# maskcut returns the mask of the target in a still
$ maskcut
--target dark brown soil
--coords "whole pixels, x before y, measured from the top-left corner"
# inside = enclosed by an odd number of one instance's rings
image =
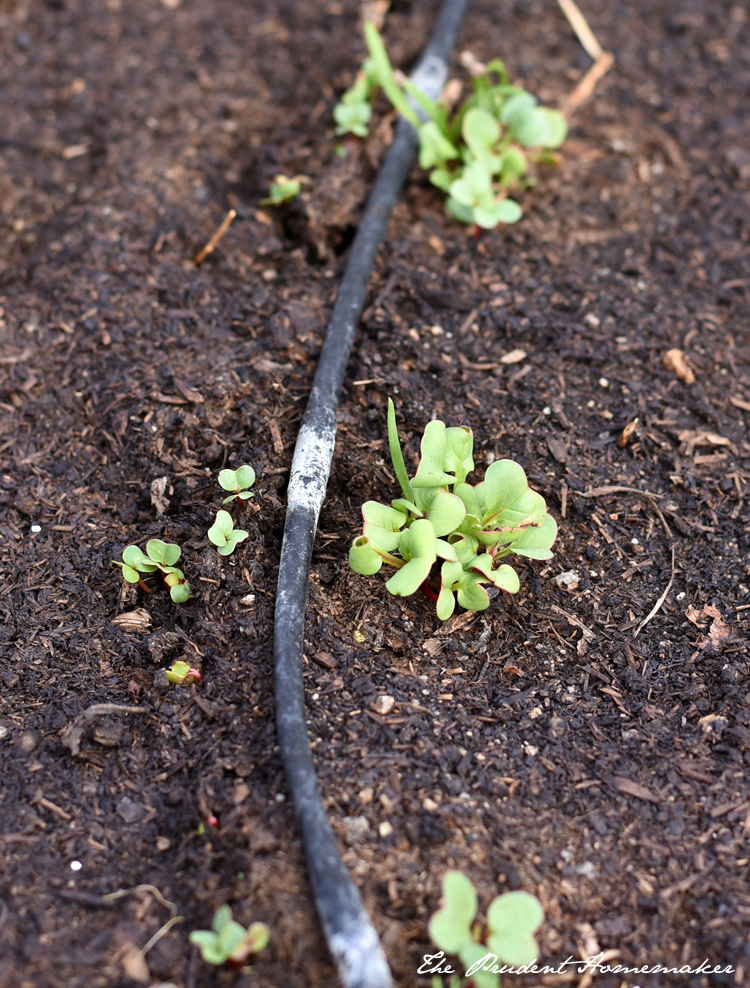
[[[750,20],[740,3],[585,0],[584,13],[617,65],[577,116],[561,161],[526,198],[522,223],[473,241],[444,215],[439,194],[415,171],[380,254],[341,406],[339,441],[313,565],[306,648],[310,725],[324,797],[344,855],[382,936],[399,987],[429,984],[415,973],[429,947],[426,928],[446,868],[462,868],[476,884],[484,907],[499,890],[527,888],[545,904],[540,957],[549,964],[607,951],[614,964],[733,967],[732,975],[599,975],[596,986],[750,985],[750,680],[748,676],[750,416],[750,153]],[[330,110],[363,54],[357,2],[5,0],[0,5],[0,198],[2,205],[0,404],[0,725],[3,771],[0,792],[0,985],[9,988],[83,988],[144,985],[335,986],[313,907],[275,740],[271,659],[274,591],[290,453],[350,241],[386,139],[383,131],[344,161],[334,157]],[[423,425],[434,416],[475,429],[479,471],[499,455],[519,460],[561,524],[552,563],[522,565],[522,592],[440,627],[427,599],[391,599],[380,576],[364,579],[349,572],[346,556],[363,498],[396,496],[383,438],[386,395],[394,396],[412,464]],[[474,2],[459,43],[482,61],[501,54],[514,77],[554,105],[591,64],[554,2]],[[241,921],[266,920],[273,940],[247,973],[216,972],[202,963],[186,938],[227,901]],[[157,537],[179,543],[196,600],[180,606],[124,585],[113,563],[124,545]],[[221,466],[253,464],[258,492],[245,513],[249,539],[222,561],[204,538],[220,498],[212,482]],[[394,0],[384,33],[395,63],[407,69],[429,34],[434,4]],[[304,201],[274,212],[258,204],[277,171],[310,175]],[[184,916],[142,959],[139,951],[171,915],[147,889],[111,902],[104,894],[150,884]],[[68,732],[85,709],[105,702],[142,709],[95,718],[74,756]],[[203,669],[199,688],[166,690],[159,672],[181,657]],[[215,254],[198,269],[190,260],[233,205],[240,215]],[[662,363],[670,348],[684,351],[698,378],[688,386]],[[131,631],[113,619],[140,609],[149,623]],[[543,984],[589,984],[572,968]],[[166,477],[163,517],[151,492]],[[620,448],[622,429],[637,418],[634,435]],[[571,570],[579,580],[559,587],[555,577]],[[635,636],[669,584],[666,601]]]

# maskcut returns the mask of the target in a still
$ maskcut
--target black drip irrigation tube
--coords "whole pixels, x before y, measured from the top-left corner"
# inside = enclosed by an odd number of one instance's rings
[[[302,836],[316,905],[331,954],[345,988],[392,988],[391,974],[385,955],[358,891],[344,865],[320,797],[306,724],[302,669],[302,657],[309,570],[319,514],[325,496],[335,443],[337,407],[355,331],[364,303],[369,278],[389,218],[413,162],[418,140],[414,127],[402,117],[374,187],[353,245],[323,347],[293,456],[276,598],[274,654],[277,731],[297,824]],[[469,0],[444,0],[431,38],[411,79],[428,97],[437,99],[447,79],[449,59]]]

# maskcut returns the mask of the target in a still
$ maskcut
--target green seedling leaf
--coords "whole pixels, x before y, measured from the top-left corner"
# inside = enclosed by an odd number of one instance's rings
[[[238,468],[235,472],[235,476],[238,486],[242,489],[249,488],[254,484],[256,477],[254,469],[249,465],[245,464]]]
[[[373,575],[381,569],[383,562],[382,558],[372,547],[369,539],[363,535],[354,540],[349,552],[349,563],[353,571],[361,575]]]
[[[386,584],[386,588],[394,595],[408,596],[414,593],[429,576],[431,568],[437,557],[435,532],[430,522],[426,519],[417,519],[406,533],[403,544],[410,559]]]
[[[543,110],[546,115],[550,129],[550,135],[547,139],[543,147],[549,149],[555,149],[561,146],[564,142],[568,133],[568,125],[564,114],[559,111],[544,107]]]
[[[511,145],[504,153],[501,162],[500,179],[501,185],[508,186],[525,174],[529,165],[527,157],[521,149]]]
[[[541,107],[531,107],[517,114],[514,118],[512,128],[517,141],[523,146],[528,148],[548,146],[548,142],[554,139],[555,135],[547,108]]]
[[[217,966],[224,964],[228,958],[219,947],[217,941],[218,939],[217,934],[211,931],[192,931],[189,935],[189,941],[198,947],[204,962]]]
[[[127,545],[122,552],[122,562],[118,561],[113,561],[113,563],[121,568],[124,579],[131,584],[136,584],[140,582],[140,573],[152,573],[156,571],[158,567],[135,545]]]
[[[476,556],[478,545],[478,539],[472,535],[466,534],[453,536],[450,539],[450,543],[463,567],[467,567]]]
[[[369,133],[368,125],[372,115],[372,107],[366,102],[343,101],[334,107],[333,114],[336,124],[335,135],[340,136],[350,133],[361,138],[366,138]]]
[[[123,551],[122,556],[123,562],[129,567],[141,573],[146,573],[155,572],[158,568],[156,564],[135,545],[127,545]]]
[[[438,538],[436,541],[436,551],[438,558],[453,562],[458,562],[458,555],[452,544],[442,539]]]
[[[466,512],[463,502],[454,494],[443,491],[439,491],[432,500],[427,515],[436,536],[441,537],[455,531],[464,520]]]
[[[517,593],[520,588],[520,582],[517,573],[510,565],[504,564],[497,569],[493,571],[493,557],[487,553],[483,553],[475,558],[470,564],[469,569],[482,573],[484,577],[500,589],[510,593]]]
[[[189,584],[186,580],[171,587],[170,588],[170,596],[173,602],[178,603],[182,603],[193,597]]]
[[[254,922],[247,930],[243,943],[247,955],[260,952],[268,943],[270,939],[270,929],[265,923],[259,922]]]
[[[232,911],[230,906],[226,904],[218,908],[215,913],[212,922],[212,928],[218,935],[223,929],[232,919]]]
[[[474,208],[474,217],[476,224],[484,229],[492,229],[500,223],[509,224],[517,222],[522,217],[522,211],[519,205],[513,200],[505,198],[498,201],[494,200],[490,203],[483,202]]]
[[[435,121],[431,120],[420,126],[418,133],[420,142],[419,161],[420,167],[427,169],[434,168],[459,157],[458,149],[443,135]]]
[[[507,459],[496,460],[488,467],[483,484],[479,484],[475,489],[477,496],[483,499],[487,516],[494,515],[505,508],[518,501],[529,490],[526,475],[522,467],[514,461]]]
[[[417,517],[421,517],[422,513],[416,505],[409,501],[403,498],[399,498],[394,500],[391,502],[394,508],[397,508],[403,512],[415,514]]]
[[[452,614],[455,608],[455,599],[453,591],[454,586],[461,578],[463,574],[463,567],[460,562],[445,561],[441,568],[441,588],[436,607],[438,618],[443,621],[447,620]]]
[[[504,536],[501,540],[504,546],[509,546],[508,550],[518,555],[533,559],[542,560],[552,558],[551,547],[557,535],[557,525],[552,515],[546,514],[541,524],[537,527],[530,527],[522,531],[507,543]]]
[[[445,471],[449,473],[455,473],[455,484],[463,484],[467,475],[474,469],[473,450],[473,434],[470,428],[464,427],[451,427],[446,430],[447,445],[443,465]]]
[[[373,543],[388,552],[398,548],[400,532],[407,520],[407,515],[398,509],[381,504],[375,501],[367,501],[363,506],[362,511],[365,522],[362,534]]]
[[[468,515],[472,515],[478,518],[483,516],[484,512],[484,504],[479,499],[477,495],[477,488],[482,486],[473,487],[465,483],[457,483],[454,489],[454,493],[460,497],[464,504]]]
[[[183,661],[175,661],[172,666],[165,674],[168,682],[178,685],[186,685],[188,686],[200,681],[202,677],[200,672],[193,668]]]
[[[279,174],[275,178],[270,187],[268,198],[261,199],[261,205],[279,205],[296,197],[301,192],[302,184],[310,180],[307,176],[301,175],[291,178],[283,174]]]
[[[483,578],[479,576],[465,576],[465,582],[457,590],[457,598],[460,605],[468,610],[483,611],[489,606],[489,598],[484,588],[480,586],[478,581]]]
[[[216,547],[220,555],[230,555],[237,544],[248,537],[248,533],[243,530],[235,530],[233,521],[230,514],[223,510],[219,510],[214,523],[208,531],[208,538]]]
[[[222,502],[225,504],[237,498],[246,500],[253,496],[251,492],[245,490],[254,484],[256,477],[254,469],[249,465],[243,465],[236,470],[226,469],[219,472],[218,481],[223,489],[234,492],[229,496]]]
[[[222,928],[217,937],[217,947],[225,956],[228,959],[232,957],[235,951],[243,943],[246,933],[245,927],[233,920],[229,920]]]
[[[364,24],[365,39],[371,58],[373,75],[387,97],[399,113],[407,119],[415,128],[419,128],[421,122],[418,116],[395,81],[392,67],[388,58],[385,47],[375,25],[370,22]]]
[[[459,202],[450,194],[446,202],[446,208],[449,214],[455,219],[460,222],[470,225],[474,223],[474,212],[472,207],[466,206]]]
[[[500,116],[500,123],[507,125],[514,130],[516,126],[516,120],[528,110],[536,106],[538,101],[532,94],[521,90],[508,97],[502,108]]]
[[[462,205],[472,208],[481,201],[483,196],[491,192],[491,176],[487,168],[477,161],[473,161],[464,168],[462,177],[452,182],[449,192],[452,198]]]
[[[454,476],[447,474],[442,468],[447,447],[446,428],[444,423],[437,419],[427,424],[421,443],[421,457],[416,474],[412,482],[413,489],[430,488],[451,485],[455,482]]]
[[[471,970],[473,965],[477,964],[490,953],[486,945],[472,941],[464,945],[459,952],[459,956],[466,970]],[[499,988],[501,982],[498,974],[478,969],[471,974],[471,983],[478,988]]]
[[[440,909],[431,917],[428,927],[429,935],[435,945],[447,954],[458,954],[462,947],[472,940],[472,924],[477,911],[477,898],[473,886],[466,876],[456,871],[447,871],[442,883],[443,891]]]
[[[446,193],[448,193],[453,180],[453,176],[447,168],[440,167],[432,170],[430,174],[429,179],[432,184]]]
[[[174,544],[169,544],[157,539],[153,539],[148,542],[146,546],[146,552],[149,560],[161,569],[174,566],[180,557],[181,553],[180,547]]]
[[[487,948],[498,956],[501,961],[509,965],[518,966],[531,963],[538,957],[539,949],[533,935],[542,923],[544,916],[542,906],[536,897],[526,892],[518,891],[507,893],[495,899],[488,908],[487,921],[489,932]]]
[[[489,151],[498,141],[500,137],[500,127],[496,119],[488,112],[479,108],[474,108],[469,111],[464,118],[462,128],[462,134],[475,159],[492,175],[500,170],[500,158]]]
[[[391,398],[389,396],[387,408],[387,425],[389,448],[391,459],[398,482],[405,499],[410,502],[414,502],[414,497],[403,457],[399,439],[395,413],[395,407]]]
[[[536,527],[541,525],[546,514],[546,505],[542,496],[535,492],[528,489],[521,497],[498,513],[493,519],[493,527],[508,529],[525,530],[532,526]],[[508,541],[503,534],[502,542]]]

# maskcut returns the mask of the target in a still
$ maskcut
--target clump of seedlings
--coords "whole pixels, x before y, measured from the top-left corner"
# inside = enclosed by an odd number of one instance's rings
[[[393,402],[388,400],[388,438],[392,462],[403,496],[386,505],[370,500],[363,505],[363,534],[355,539],[349,553],[350,568],[362,575],[376,574],[384,563],[397,571],[385,585],[393,595],[408,596],[420,589],[435,602],[439,620],[448,620],[457,602],[466,609],[480,611],[489,607],[489,596],[482,585],[487,583],[513,594],[521,587],[513,566],[501,561],[512,555],[541,560],[551,558],[550,548],[557,534],[557,524],[547,512],[544,497],[530,489],[521,465],[507,458],[490,463],[483,481],[472,486],[465,479],[474,468],[472,431],[465,427],[447,428],[442,421],[432,421],[426,426],[421,443],[421,457],[415,477],[409,479],[399,440]],[[438,558],[440,562],[440,585],[438,594],[429,584]]]
[[[444,877],[441,907],[430,919],[428,930],[431,938],[442,954],[428,958],[432,962],[437,961],[442,973],[453,974],[452,969],[441,964],[445,954],[458,957],[465,968],[465,980],[456,974],[450,981],[449,988],[499,988],[502,965],[517,967],[530,964],[538,958],[538,946],[534,936],[544,917],[542,906],[536,897],[524,891],[509,892],[495,898],[488,908],[485,927],[475,921],[478,909],[478,900],[471,881],[461,872],[449,870]],[[434,988],[442,985],[442,980],[437,975],[433,980]]]
[[[429,100],[410,80],[394,73],[380,35],[373,24],[366,23],[365,37],[369,52],[353,85],[335,108],[336,133],[366,137],[372,113],[371,103],[380,89],[396,110],[414,125],[419,136],[419,166],[429,171],[430,182],[447,194],[446,209],[455,218],[480,230],[516,222],[522,215],[521,207],[508,193],[535,185],[536,179],[528,173],[534,164],[557,162],[551,151],[560,147],[567,136],[567,121],[561,112],[539,105],[536,96],[511,83],[501,59],[492,60],[473,80],[473,93],[453,113],[445,102]]]
[[[112,561],[122,569],[124,579],[130,584],[139,584],[148,595],[154,592],[143,582],[142,575],[160,572],[166,585],[169,587],[171,599],[177,603],[182,603],[193,597],[190,586],[182,570],[174,565],[179,559],[181,554],[180,546],[154,539],[147,542],[145,555],[138,546],[133,544],[126,546],[122,553],[122,561]]]
[[[199,947],[203,961],[217,966],[225,964],[235,968],[242,967],[251,955],[259,952],[266,946],[270,938],[270,930],[266,924],[259,922],[252,923],[247,929],[232,919],[232,911],[230,905],[223,905],[214,914],[211,931],[203,930],[190,932],[189,941]]]

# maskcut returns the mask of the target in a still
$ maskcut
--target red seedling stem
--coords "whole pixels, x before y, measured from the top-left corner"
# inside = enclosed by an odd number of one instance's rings
[[[438,602],[438,596],[432,589],[429,585],[427,580],[421,584],[421,589],[425,596],[429,599],[434,602]]]

